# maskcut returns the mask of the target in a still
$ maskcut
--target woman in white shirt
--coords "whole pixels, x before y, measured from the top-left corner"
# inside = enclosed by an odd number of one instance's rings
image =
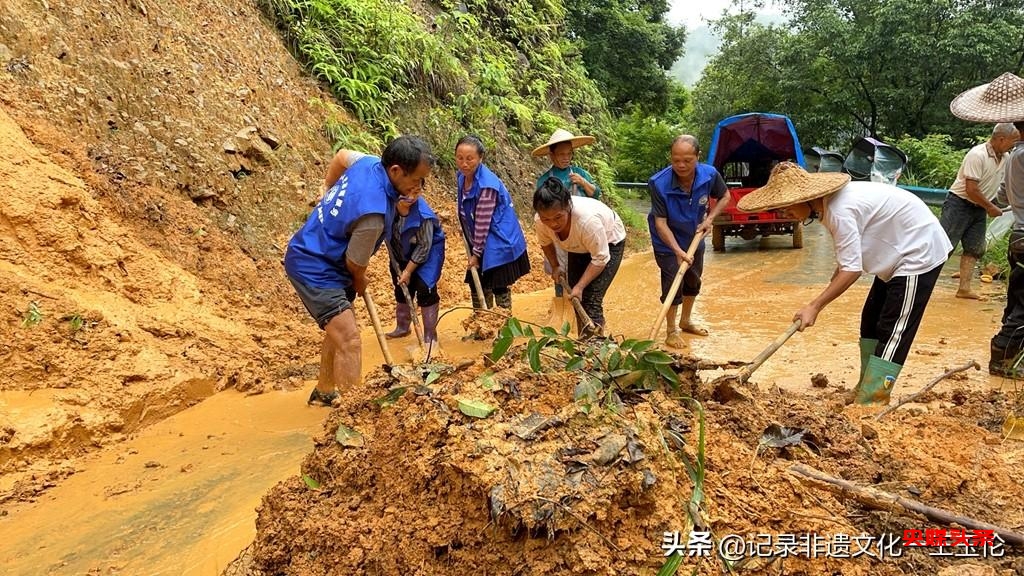
[[[562,248],[568,253],[566,276],[573,297],[579,298],[583,308],[597,327],[592,334],[580,329],[580,338],[603,334],[605,323],[603,299],[618,270],[623,256],[626,235],[624,226],[618,215],[601,201],[587,197],[573,197],[568,189],[557,178],[548,178],[534,193],[535,229],[540,244],[549,262],[558,263],[555,246]],[[556,281],[563,271],[557,266],[551,272]]]

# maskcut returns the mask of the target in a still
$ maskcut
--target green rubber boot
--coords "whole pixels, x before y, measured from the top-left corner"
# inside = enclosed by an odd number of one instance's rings
[[[901,370],[902,366],[875,356],[870,355],[863,375],[855,390],[855,403],[862,405],[885,405],[889,404],[891,392],[895,382]]]
[[[878,339],[861,338],[859,342],[860,354],[860,372],[859,381],[863,381],[864,375],[868,362],[869,357],[873,355],[875,349],[878,343]]]

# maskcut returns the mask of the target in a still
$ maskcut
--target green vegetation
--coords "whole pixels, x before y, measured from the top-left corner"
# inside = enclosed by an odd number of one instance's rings
[[[44,316],[37,302],[32,300],[23,316],[22,325],[25,328],[31,328],[39,324],[43,320]]]
[[[943,189],[948,188],[954,181],[961,162],[967,150],[954,148],[950,136],[942,134],[931,134],[919,139],[907,135],[892,143],[909,155],[911,161],[900,180],[900,184],[904,184]]]

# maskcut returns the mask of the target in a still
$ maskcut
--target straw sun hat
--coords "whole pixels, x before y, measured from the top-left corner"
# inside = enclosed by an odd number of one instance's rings
[[[737,204],[738,209],[745,212],[760,212],[779,209],[823,197],[839,190],[850,181],[850,175],[842,173],[809,173],[797,164],[790,162],[782,162],[775,166],[766,185],[744,196]]]
[[[546,143],[534,149],[532,153],[532,157],[542,157],[547,155],[551,146],[564,142],[571,142],[573,149],[594,143],[597,140],[592,136],[575,136],[569,131],[562,129],[557,129],[551,135]]]
[[[991,82],[968,90],[958,95],[950,104],[950,110],[954,116],[969,121],[998,123],[1003,122],[1014,122],[1024,120],[1024,79],[1010,73],[1004,73]]]

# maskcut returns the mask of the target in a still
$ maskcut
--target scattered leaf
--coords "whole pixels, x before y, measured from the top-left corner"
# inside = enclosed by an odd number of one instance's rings
[[[782,448],[797,445],[803,442],[808,430],[801,428],[792,428],[779,426],[778,424],[771,424],[764,431],[759,441],[759,445],[777,448]]]
[[[501,389],[501,385],[494,377],[494,373],[489,370],[481,374],[477,379],[481,386],[483,388],[487,390],[496,390]]]
[[[393,405],[405,394],[408,389],[406,386],[392,388],[386,395],[374,400],[375,403],[382,408],[385,408]]]
[[[496,408],[482,401],[467,399],[457,399],[458,407],[462,413],[468,416],[476,418],[486,418],[494,412]]]
[[[435,371],[431,371],[425,379],[424,384],[428,386],[432,383],[440,378],[440,374]]]
[[[647,362],[658,365],[661,364],[670,364],[675,360],[668,354],[659,350],[651,350],[643,354],[642,359]]]
[[[348,427],[340,423],[336,433],[336,439],[341,446],[346,447],[352,447],[356,448],[363,447],[365,443],[362,435],[353,429]]]
[[[306,474],[302,474],[301,477],[303,481],[310,489],[317,490],[321,488],[321,484],[316,480],[310,476]]]

